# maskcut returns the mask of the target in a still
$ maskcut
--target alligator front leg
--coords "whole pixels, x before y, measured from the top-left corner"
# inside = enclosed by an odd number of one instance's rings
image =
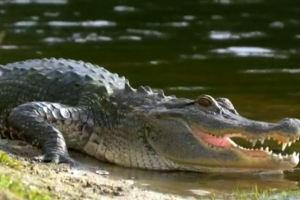
[[[46,162],[60,162],[72,164],[73,166],[74,162],[69,156],[66,143],[64,136],[69,133],[72,135],[75,133],[79,133],[75,139],[77,143],[83,142],[82,137],[83,130],[85,126],[84,122],[88,121],[86,115],[82,110],[56,103],[42,102],[31,102],[18,106],[12,110],[8,118],[8,126],[11,136],[11,137],[21,139],[32,145],[42,149],[43,155],[35,158],[34,159]],[[88,139],[91,131],[84,131],[88,134],[84,138]],[[80,118],[80,113],[84,117],[83,122]],[[69,137],[74,140],[74,136]]]

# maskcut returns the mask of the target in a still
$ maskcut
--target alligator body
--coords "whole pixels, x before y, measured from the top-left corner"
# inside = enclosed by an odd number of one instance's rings
[[[0,128],[2,137],[23,140],[42,149],[42,155],[33,159],[42,161],[74,163],[68,154],[68,148],[80,151],[102,161],[114,163],[120,166],[153,170],[182,170],[204,172],[265,172],[276,173],[291,169],[296,166],[299,160],[299,154],[295,153],[286,156],[274,154],[267,148],[259,149],[246,149],[233,142],[229,137],[240,137],[250,141],[255,144],[257,140],[263,141],[271,138],[282,143],[284,149],[286,145],[296,141],[300,136],[300,123],[298,119],[287,118],[275,123],[271,123],[249,120],[239,115],[229,100],[225,98],[214,98],[208,95],[201,95],[195,100],[165,96],[162,91],[153,91],[147,86],[133,89],[126,78],[111,73],[101,67],[80,61],[61,59],[35,59],[0,66]]]

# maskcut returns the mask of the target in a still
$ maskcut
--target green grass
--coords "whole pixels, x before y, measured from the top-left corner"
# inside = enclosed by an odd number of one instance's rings
[[[39,200],[51,200],[52,198],[49,192],[45,192],[41,191],[37,188],[30,187],[26,184],[25,184],[20,180],[12,180],[14,179],[7,175],[5,175],[0,173],[0,187],[2,191],[0,191],[1,192],[5,192],[5,190],[10,192],[19,197],[22,199]]]
[[[41,200],[50,200],[52,199],[50,194],[48,191],[44,191],[39,189],[35,187],[30,186],[22,182],[21,180],[12,178],[10,175],[6,175],[0,172],[0,194],[7,194],[11,193],[20,198],[20,199]],[[20,169],[23,165],[17,160],[13,158],[12,158],[4,152],[0,150],[0,165],[4,165],[14,169]]]
[[[14,159],[7,155],[5,152],[1,151],[0,152],[0,164],[8,166],[15,169],[19,169],[23,166],[22,165],[17,159]]]

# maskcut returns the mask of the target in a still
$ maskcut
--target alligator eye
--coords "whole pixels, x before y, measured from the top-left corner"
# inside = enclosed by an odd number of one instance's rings
[[[202,106],[207,107],[212,106],[213,104],[212,97],[211,97],[207,95],[202,95],[200,96],[196,99],[196,101],[197,103]]]

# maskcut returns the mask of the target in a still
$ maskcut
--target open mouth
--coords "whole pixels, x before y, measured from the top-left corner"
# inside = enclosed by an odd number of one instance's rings
[[[299,137],[295,138],[283,138],[282,136],[278,135],[273,135],[269,137],[265,138],[255,139],[249,139],[244,136],[241,134],[227,134],[224,136],[214,136],[210,134],[200,131],[195,131],[194,134],[208,145],[212,147],[223,148],[237,148],[244,152],[245,153],[250,156],[257,157],[266,157],[270,156],[279,161],[284,161],[289,162],[293,165],[297,165],[299,161],[299,153],[293,152],[292,154],[288,155],[289,154],[283,155],[280,153],[277,154],[275,153],[267,147],[260,147],[259,149],[251,148],[246,148],[239,145],[230,139],[234,137],[243,138],[248,141],[251,142],[253,147],[255,146],[258,140],[260,141],[263,146],[265,139],[272,139],[279,142],[278,143],[278,144],[282,144],[282,151],[284,151],[287,146],[290,146],[298,140],[299,140]]]

